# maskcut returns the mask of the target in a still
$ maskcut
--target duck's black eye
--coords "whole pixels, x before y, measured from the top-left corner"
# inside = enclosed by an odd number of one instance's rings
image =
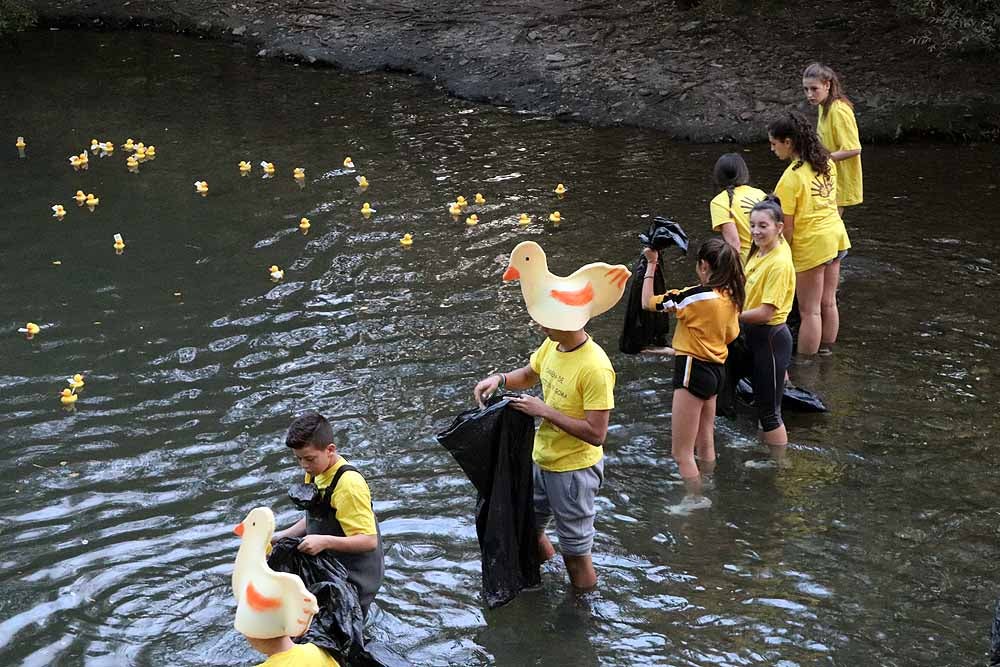
[[[530,261],[530,257],[525,257],[525,261],[528,262],[526,261]]]

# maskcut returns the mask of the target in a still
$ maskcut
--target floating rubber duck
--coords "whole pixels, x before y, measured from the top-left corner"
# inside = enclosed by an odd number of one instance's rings
[[[78,397],[72,390],[67,388],[68,389],[63,389],[60,393],[60,400],[63,405],[72,405],[77,401]]]
[[[468,216],[466,220],[466,224],[470,226],[477,225],[479,220],[477,214],[473,214]]]
[[[29,340],[31,339],[40,332],[40,327],[35,323],[31,322],[27,322],[24,327],[18,329],[18,332],[21,333],[26,334],[26,338]]]
[[[460,195],[456,197],[456,202],[459,206],[463,208],[463,209],[468,206],[468,202],[464,197]]]
[[[297,637],[306,632],[319,608],[316,598],[305,586],[299,576],[285,572],[274,572],[266,562],[275,526],[274,514],[268,507],[259,507],[250,511],[244,520],[234,528],[234,533],[242,539],[231,576],[232,589],[237,604],[234,626],[237,631],[250,638]]]
[[[297,180],[302,180],[305,178],[305,174],[304,169],[300,167],[301,168],[293,168],[293,178]]]
[[[78,373],[72,377],[67,379],[67,381],[71,390],[76,391],[84,387],[85,383],[83,375]]]
[[[351,157],[346,157],[343,162],[343,166],[348,169],[352,169],[351,170],[355,169],[355,166],[353,162]]]
[[[449,209],[450,214],[457,217],[462,214],[462,207],[456,202],[450,203]]]
[[[85,203],[87,197],[82,190],[78,190],[74,196],[74,200],[81,206]]]
[[[96,139],[92,139],[90,145],[90,149],[95,155],[100,149],[99,141]]]
[[[113,236],[114,242],[113,248],[114,247],[116,251],[120,251],[124,249],[125,245],[122,235],[118,233]]]
[[[195,181],[194,185],[196,192],[203,196],[207,195],[208,191],[208,185],[206,181]]]
[[[64,207],[58,204],[51,207],[53,213],[53,217],[55,217],[59,220],[62,220],[66,213]]]
[[[241,176],[247,176],[251,172],[252,166],[248,161],[240,161],[239,165],[239,169]]]
[[[484,196],[480,193],[476,193],[474,199],[475,204],[480,205],[486,204],[486,200]]]
[[[134,154],[137,159],[141,161],[147,159],[147,152],[145,146],[141,143],[136,144]]]
[[[582,329],[589,319],[606,311],[615,305],[621,297],[631,273],[625,266],[597,262],[585,265],[567,277],[556,276],[548,271],[545,253],[539,245],[531,240],[517,244],[511,254],[508,267],[503,276],[504,281],[519,280],[523,297],[530,317],[544,327],[568,331]]]
[[[79,158],[80,157],[75,155],[68,158],[68,159],[72,167],[76,170],[78,170],[83,167],[85,163]]]
[[[84,165],[89,164],[89,157],[85,150],[79,155],[79,158],[80,162]]]
[[[299,228],[304,231],[310,228],[311,224],[308,218],[302,216],[299,223]]]
[[[132,138],[128,138],[124,144],[123,149],[128,152],[132,152],[135,147],[134,142]]]
[[[146,148],[146,159],[154,159],[156,155],[156,150],[154,145],[151,145]]]
[[[25,149],[26,145],[25,141],[23,137],[24,136],[18,136],[16,141],[15,146],[18,150],[22,150]]]
[[[126,159],[126,165],[129,171],[138,172],[139,162],[135,156],[131,155]]]
[[[556,195],[564,195],[567,191],[563,183],[558,183],[554,191]]]
[[[559,211],[554,211],[556,212],[551,213],[549,217],[549,221],[557,224],[562,223],[563,219]]]
[[[376,212],[376,209],[372,209],[369,202],[364,202],[360,212],[364,215],[368,216]]]
[[[527,225],[531,223],[531,218],[525,213],[521,213],[518,221],[520,225]]]
[[[412,246],[413,242],[412,237],[410,233],[406,233],[400,240],[400,244],[404,247],[408,247]]]
[[[284,275],[284,271],[276,265],[271,265],[268,270],[273,281],[279,281],[283,279]]]
[[[93,194],[89,192],[85,201],[86,206],[93,212],[96,207],[100,204],[100,199]]]
[[[261,161],[260,165],[262,168],[264,173],[263,176],[265,178],[269,178],[273,176],[275,172],[275,168],[274,164],[266,161]]]
[[[100,157],[106,157],[113,154],[115,149],[114,144],[109,141],[104,142],[100,142],[98,146],[100,150]]]
[[[365,188],[369,187],[369,183],[365,176],[356,176],[356,180],[360,188],[364,189]]]

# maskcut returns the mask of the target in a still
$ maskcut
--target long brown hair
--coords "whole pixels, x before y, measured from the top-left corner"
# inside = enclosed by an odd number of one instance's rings
[[[697,259],[706,261],[710,269],[710,276],[706,286],[725,291],[741,312],[745,299],[745,277],[738,252],[721,237],[714,237],[703,243],[699,249]]]
[[[853,104],[844,92],[844,88],[836,72],[831,67],[815,62],[807,66],[803,72],[802,79],[814,78],[830,85],[828,96],[821,105],[824,113],[828,113],[832,103],[837,100],[841,100],[853,108]]]
[[[802,162],[807,162],[816,173],[829,177],[830,171],[830,153],[822,144],[811,124],[801,112],[794,110],[786,112],[770,123],[768,130],[769,135],[777,140],[791,139],[794,150],[799,156],[800,162],[792,168],[798,168]]]

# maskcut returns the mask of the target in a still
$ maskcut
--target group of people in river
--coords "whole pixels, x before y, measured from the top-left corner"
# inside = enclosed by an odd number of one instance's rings
[[[657,251],[647,247],[642,293],[644,309],[675,315],[672,421],[672,453],[686,488],[686,499],[701,499],[703,475],[710,475],[715,466],[714,427],[717,395],[723,383],[728,347],[743,331],[753,358],[753,392],[761,438],[769,447],[783,449],[789,441],[781,413],[781,400],[795,343],[786,321],[796,299],[801,319],[797,343],[798,355],[831,354],[839,332],[837,289],[841,262],[851,246],[842,217],[845,208],[862,202],[861,148],[852,107],[834,70],[814,62],[802,74],[805,98],[820,111],[816,128],[798,111],[785,112],[767,127],[772,152],[789,165],[770,194],[751,186],[747,165],[738,153],[723,154],[715,165],[715,180],[722,191],[709,203],[714,236],[699,247],[696,260],[697,285],[654,295],[653,285],[659,265]],[[532,447],[534,497],[539,557],[546,561],[557,553],[545,530],[552,521],[571,584],[582,591],[598,583],[591,556],[595,536],[596,498],[604,479],[604,446],[614,402],[615,371],[606,353],[584,329],[590,316],[580,317],[573,309],[597,297],[592,286],[576,291],[526,290],[523,275],[527,261],[545,266],[544,254],[514,257],[526,243],[515,248],[505,279],[520,279],[528,312],[547,336],[522,367],[486,376],[475,385],[473,395],[480,407],[499,390],[522,391],[541,383],[542,397],[521,393],[507,394],[510,408],[541,419]],[[339,455],[330,423],[314,413],[297,417],[285,440],[322,501],[309,507],[307,516],[272,538],[301,537],[297,549],[311,555],[330,553],[344,564],[366,612],[380,585],[383,573],[381,540],[368,486],[361,474]],[[254,646],[270,656],[264,665],[331,666],[337,662],[311,645],[296,646],[285,635],[253,639]],[[621,298],[620,290],[604,310]]]

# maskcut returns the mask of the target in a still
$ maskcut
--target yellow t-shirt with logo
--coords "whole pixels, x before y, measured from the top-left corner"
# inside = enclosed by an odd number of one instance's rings
[[[350,470],[342,475],[331,497],[331,506],[336,509],[335,516],[347,537],[361,534],[366,535],[377,535],[370,490],[362,475]],[[314,482],[321,491],[328,487],[337,471],[344,465],[348,464],[346,459],[340,456],[335,464],[313,479],[309,474],[305,475],[305,483]]]
[[[767,196],[762,190],[746,185],[739,185],[734,188],[731,204],[728,190],[724,190],[712,199],[710,203],[711,222],[713,231],[718,231],[722,225],[730,222],[735,224],[739,236],[741,249],[741,260],[745,262],[752,241],[750,231],[749,216],[753,206],[763,200]]]
[[[783,213],[794,217],[791,247],[792,257],[796,272],[807,271],[835,258],[840,251],[849,249],[851,245],[843,222],[837,210],[836,191],[836,164],[829,161],[830,173],[826,175],[818,174],[807,161],[793,160],[786,169],[773,192],[780,200]]]
[[[264,662],[255,667],[339,667],[339,663],[331,656],[314,644],[298,644],[286,651],[272,655]]]
[[[530,367],[539,377],[542,384],[544,403],[568,416],[579,419],[585,418],[585,411],[610,410],[614,408],[613,392],[616,376],[610,361],[602,348],[591,339],[573,351],[562,352],[557,349],[558,343],[547,338],[530,357]],[[540,468],[557,473],[586,468],[596,464],[603,458],[603,447],[590,444],[564,431],[547,420],[543,420],[534,438],[533,459]]]
[[[823,145],[831,152],[845,150],[860,150],[861,147],[856,119],[852,107],[847,103],[839,99],[833,101],[827,111],[820,105],[817,132]],[[860,204],[863,200],[863,177],[860,154],[837,162],[837,204],[842,207]]]
[[[778,325],[786,322],[795,295],[796,277],[790,249],[787,242],[779,237],[777,246],[765,255],[761,256],[759,251],[749,258],[745,266],[746,277],[744,311],[752,309],[764,304],[773,305],[776,309],[775,315],[765,324]]]

